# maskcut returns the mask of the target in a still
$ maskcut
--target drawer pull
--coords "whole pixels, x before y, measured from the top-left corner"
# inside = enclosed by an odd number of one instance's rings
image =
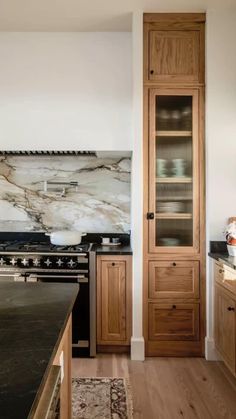
[[[112,262],[112,266],[115,266],[115,264],[116,263]]]
[[[230,306],[226,309],[229,311],[235,311],[235,308],[234,307],[230,307]]]
[[[173,262],[173,266],[176,266],[176,264],[177,263]]]
[[[219,273],[224,273],[224,270],[220,269],[219,268]]]
[[[150,70],[150,74],[154,74],[154,70]]]
[[[172,305],[172,308],[175,309],[176,309],[176,305]]]

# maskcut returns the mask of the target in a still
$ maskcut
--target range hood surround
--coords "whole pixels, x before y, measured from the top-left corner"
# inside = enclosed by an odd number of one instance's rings
[[[130,191],[131,169],[131,152],[113,151],[48,151],[2,151],[0,157],[0,231],[49,231],[57,229],[75,229],[88,232],[111,232],[122,233],[130,231]],[[43,190],[43,181],[50,181],[54,182],[58,180],[70,183],[78,182],[78,188],[69,187],[63,196],[52,192]]]

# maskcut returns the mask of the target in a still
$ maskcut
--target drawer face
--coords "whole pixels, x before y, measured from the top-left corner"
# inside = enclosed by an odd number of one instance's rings
[[[163,340],[167,341],[180,340],[199,340],[199,304],[189,304],[179,303],[173,304],[153,303],[149,303],[149,340]]]
[[[235,293],[236,293],[236,270],[230,269],[230,268],[223,264],[221,264],[215,263],[215,278],[216,282],[223,286],[229,290]]]
[[[195,261],[190,261],[184,262],[180,261],[172,262],[151,261],[149,264],[149,298],[153,299],[158,298],[199,298],[199,262]]]

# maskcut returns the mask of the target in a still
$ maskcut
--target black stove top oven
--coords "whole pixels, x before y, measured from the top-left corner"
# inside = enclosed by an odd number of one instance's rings
[[[91,250],[93,245],[85,243],[75,246],[56,246],[44,241],[30,240],[6,240],[0,242],[0,281],[44,282],[57,283],[79,283],[80,290],[72,312],[72,353],[74,357],[83,356],[90,356],[92,357],[96,355],[96,297],[95,268],[96,264],[95,253]]]

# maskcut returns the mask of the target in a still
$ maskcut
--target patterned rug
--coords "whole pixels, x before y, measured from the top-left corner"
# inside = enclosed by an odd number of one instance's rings
[[[129,385],[126,379],[122,378],[77,378],[72,380],[72,403],[73,419],[132,419],[132,402]]]

